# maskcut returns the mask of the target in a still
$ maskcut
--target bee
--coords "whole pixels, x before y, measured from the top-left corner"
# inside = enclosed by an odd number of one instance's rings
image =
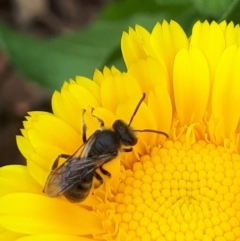
[[[91,112],[92,116],[98,120],[100,124],[99,130],[96,130],[87,140],[86,133],[87,127],[84,118],[85,109],[83,110],[82,117],[82,136],[83,144],[73,155],[62,154],[57,157],[53,165],[52,170],[48,177],[43,191],[50,197],[55,197],[61,195],[65,196],[70,202],[81,202],[87,198],[92,188],[94,177],[99,182],[99,186],[103,184],[103,179],[100,174],[96,171],[97,169],[105,176],[111,177],[111,174],[103,168],[104,164],[116,158],[121,151],[127,152],[131,152],[134,145],[136,145],[138,140],[136,136],[136,132],[151,132],[161,134],[168,138],[168,135],[164,132],[149,129],[139,130],[133,130],[130,125],[131,125],[132,121],[145,97],[145,92],[138,103],[132,115],[128,124],[119,119],[114,122],[111,129],[105,128],[103,120],[96,116]],[[58,166],[60,158],[64,158],[67,160],[62,165]]]

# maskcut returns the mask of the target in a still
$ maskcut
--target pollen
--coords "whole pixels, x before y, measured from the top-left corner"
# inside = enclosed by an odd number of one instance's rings
[[[118,227],[126,233],[130,240],[140,241],[155,240],[174,240],[178,241],[209,240],[219,240],[223,241],[232,240],[240,240],[240,155],[233,153],[229,153],[228,150],[201,141],[187,148],[179,142],[175,142],[167,140],[162,148],[158,148],[154,147],[149,155],[142,156],[139,161],[135,162],[132,167],[126,170],[126,174],[119,185],[114,200],[116,204],[116,215],[119,223]]]

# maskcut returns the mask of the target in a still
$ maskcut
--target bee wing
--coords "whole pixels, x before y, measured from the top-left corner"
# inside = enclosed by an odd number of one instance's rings
[[[52,197],[57,196],[63,194],[70,189],[77,183],[81,182],[82,179],[87,175],[93,172],[100,166],[114,158],[117,154],[111,154],[107,153],[109,154],[105,154],[90,158],[79,158],[71,157],[62,165],[52,171],[48,177],[47,181],[46,182],[44,190],[48,196]]]
[[[89,152],[91,148],[93,143],[94,143],[99,132],[97,131],[91,135],[87,141],[87,142],[82,145],[71,157],[83,158],[87,158]]]
[[[45,186],[44,190],[49,197],[57,196],[63,193],[69,189],[74,186],[75,183],[80,181],[81,179],[82,174],[86,168],[87,163],[88,163],[87,159],[73,158],[69,158],[65,163],[52,171],[48,177]]]
[[[96,134],[94,133],[87,141],[87,142],[82,145],[74,154],[67,159],[67,161],[58,167],[54,168],[47,178],[43,192],[47,193],[48,196],[56,196],[61,194],[65,191],[71,188],[76,182],[81,181],[82,172],[84,168],[88,168],[91,163],[90,159],[86,158],[91,148],[92,144],[96,139]],[[54,166],[58,164],[58,158],[57,158],[54,164]]]

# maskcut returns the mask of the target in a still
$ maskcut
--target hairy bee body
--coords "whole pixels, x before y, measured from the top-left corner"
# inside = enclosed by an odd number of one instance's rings
[[[95,131],[87,140],[86,135],[86,125],[83,117],[82,139],[84,144],[72,155],[62,154],[58,156],[53,165],[52,170],[47,179],[44,189],[44,191],[48,196],[53,197],[60,195],[64,195],[70,202],[80,202],[87,198],[91,190],[93,183],[93,179],[96,178],[101,186],[103,182],[101,175],[96,170],[98,169],[104,175],[111,177],[111,174],[103,168],[104,164],[116,158],[120,151],[132,151],[132,146],[136,145],[137,139],[135,132],[140,131],[152,132],[165,135],[167,138],[168,136],[166,133],[147,129],[145,130],[132,130],[130,125],[140,105],[145,97],[145,93],[139,102],[128,124],[121,120],[116,120],[113,124],[111,129],[104,128],[104,122],[99,117],[92,115],[93,117],[97,118],[100,123],[100,130]],[[59,158],[66,158],[66,162],[59,166],[58,167]],[[84,109],[83,115],[84,117],[85,110]]]
[[[53,197],[60,195],[64,195],[69,201],[74,202],[80,202],[84,200],[89,194],[91,190],[94,176],[99,182],[101,186],[103,180],[101,177],[95,170],[99,168],[102,174],[110,176],[110,173],[101,166],[118,156],[119,141],[116,141],[114,137],[115,137],[111,130],[105,130],[103,131],[97,131],[90,137],[86,143],[77,150],[72,156],[60,155],[56,160],[53,166],[53,169],[48,178],[46,182],[44,192],[46,192],[48,196]],[[66,162],[57,168],[58,162],[61,157],[67,158]]]
[[[116,153],[116,151],[120,149],[121,145],[121,142],[117,133],[110,129],[106,129],[102,130],[98,130],[92,135],[94,136],[89,138],[94,138],[94,141],[92,142],[87,156],[90,158],[99,156],[103,154],[112,153]]]

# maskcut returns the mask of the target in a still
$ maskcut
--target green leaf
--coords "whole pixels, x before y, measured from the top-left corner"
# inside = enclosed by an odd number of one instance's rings
[[[234,1],[230,0],[210,0],[212,1],[206,0],[192,0],[196,8],[203,16],[211,18],[217,20],[221,17],[232,3]]]
[[[240,1],[238,0],[232,0],[231,2],[225,10],[225,11],[220,18],[220,21],[227,20],[227,22],[233,21],[235,25],[240,23],[240,14],[239,16],[240,8]]]
[[[165,12],[169,12],[174,18],[174,12],[176,15],[176,12],[180,11],[185,8],[188,8],[190,4],[188,0],[167,0],[169,1],[163,0],[122,0],[120,1],[115,1],[111,4],[104,10],[100,16],[101,19],[110,20],[116,20],[121,19],[128,18],[134,15],[135,14],[156,14],[156,13],[160,14]]]
[[[94,26],[87,29],[84,32],[73,35],[58,38],[47,41],[40,40],[24,35],[12,30],[4,25],[0,23],[0,49],[5,52],[10,60],[23,75],[44,85],[52,89],[59,88],[64,80],[68,80],[69,78],[73,78],[77,75],[82,75],[91,77],[95,68],[101,67],[103,62],[107,59],[110,54],[119,44],[119,40],[121,36],[121,32],[118,28],[116,32],[116,24],[103,21],[98,21]]]
[[[51,89],[59,89],[64,81],[79,75],[85,76],[91,78],[95,68],[102,69],[104,65],[110,66],[114,64],[123,71],[125,70],[124,64],[121,56],[120,43],[122,32],[128,30],[129,26],[133,27],[138,23],[151,31],[156,22],[164,19],[169,20],[173,19],[179,22],[188,31],[195,20],[200,17],[196,12],[188,0],[172,0],[166,1],[160,0],[156,1],[152,0],[122,0],[114,3],[107,8],[98,19],[87,28],[81,31],[48,40],[40,40],[20,33],[9,28],[3,24],[0,24],[0,50],[4,51],[15,67],[25,76],[29,79],[36,81],[45,86]],[[128,7],[125,11],[123,7]]]

